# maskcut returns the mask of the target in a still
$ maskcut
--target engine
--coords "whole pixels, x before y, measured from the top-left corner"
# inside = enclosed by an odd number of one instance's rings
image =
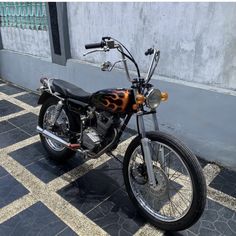
[[[89,121],[88,128],[86,128],[83,132],[83,146],[84,146],[91,151],[95,153],[110,143],[113,138],[113,134],[112,130],[115,128],[119,127],[121,122],[120,118],[109,113],[110,112],[96,112],[95,113],[94,117],[90,120]]]

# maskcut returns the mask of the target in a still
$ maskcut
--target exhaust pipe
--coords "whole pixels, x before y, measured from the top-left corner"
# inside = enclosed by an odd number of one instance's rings
[[[44,136],[44,137],[52,139],[57,142],[68,148],[72,149],[73,150],[78,149],[80,146],[80,144],[73,144],[69,143],[62,139],[50,132],[44,129],[43,129],[39,126],[37,126],[36,129],[36,131]]]

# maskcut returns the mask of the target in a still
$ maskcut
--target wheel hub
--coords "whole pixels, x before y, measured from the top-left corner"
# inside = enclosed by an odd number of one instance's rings
[[[166,175],[163,170],[157,167],[153,167],[156,183],[156,187],[150,186],[151,190],[153,193],[154,194],[160,196],[166,195],[168,191],[168,179]]]
[[[147,172],[145,164],[139,164],[136,168],[132,168],[131,172],[133,177],[133,179],[137,184],[142,185],[146,185],[147,183],[150,192],[155,195],[159,196],[159,197],[167,194],[168,190],[168,179],[166,175],[163,170],[155,166],[153,167],[155,179],[156,181],[156,186],[154,187],[149,185],[148,180]]]

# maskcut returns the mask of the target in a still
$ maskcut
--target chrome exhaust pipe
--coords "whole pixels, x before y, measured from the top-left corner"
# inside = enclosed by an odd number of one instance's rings
[[[72,149],[71,144],[62,139],[58,137],[52,133],[44,129],[43,129],[39,126],[37,126],[36,129],[36,131],[44,136],[44,137],[52,139],[57,142],[68,148]]]

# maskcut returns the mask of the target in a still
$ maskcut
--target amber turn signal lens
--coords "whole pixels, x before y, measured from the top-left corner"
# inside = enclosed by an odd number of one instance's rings
[[[136,97],[136,104],[143,104],[145,100],[145,97],[143,95],[139,94],[137,94]]]
[[[168,100],[168,93],[166,92],[161,92],[161,101],[165,101]]]

